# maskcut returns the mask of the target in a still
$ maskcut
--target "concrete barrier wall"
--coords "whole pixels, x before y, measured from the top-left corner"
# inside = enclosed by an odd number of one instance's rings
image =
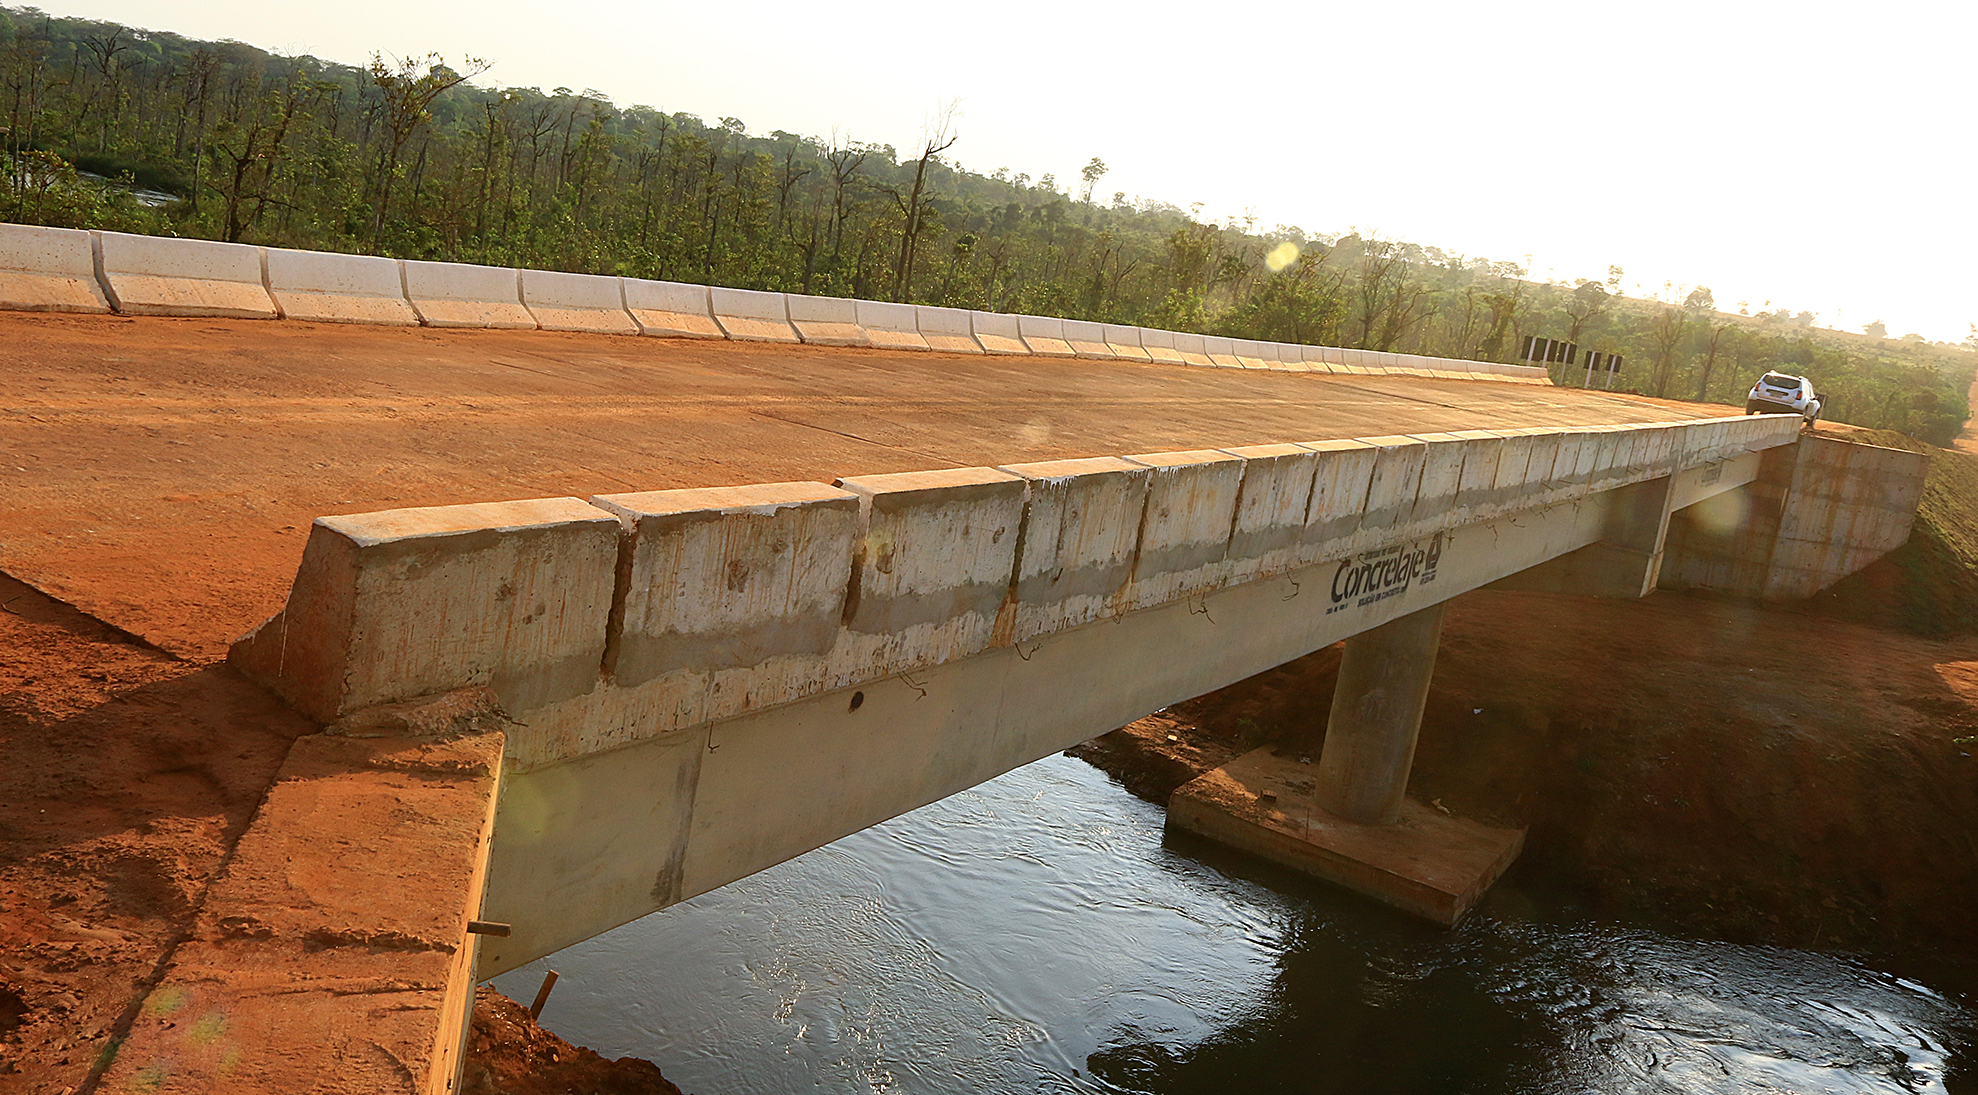
[[[1306,372],[1375,373],[1549,383],[1545,369],[1261,342],[1047,317],[733,289],[650,280],[386,258],[0,224],[0,309],[281,318],[350,323],[528,329],[687,338],[771,341],[953,352],[1068,357]]]
[[[851,299],[787,294],[784,299],[790,324],[805,343],[836,346],[865,346],[871,344],[858,318],[858,302]]]
[[[1118,356],[1105,340],[1104,325],[1093,322],[1067,319],[1062,321],[1063,339],[1077,357],[1097,360],[1114,360]]]
[[[96,277],[93,235],[84,231],[6,224],[0,224],[0,310],[106,313],[112,310]]]
[[[1131,326],[1106,324],[1102,328],[1103,338],[1114,357],[1121,360],[1152,361],[1153,357],[1143,345],[1141,328]]]
[[[110,305],[124,314],[273,319],[278,311],[264,284],[260,248],[236,244],[101,232],[95,234],[96,272]]]
[[[406,297],[424,326],[451,328],[534,329],[539,324],[522,302],[520,272],[514,269],[465,264],[403,260],[402,265]]]
[[[1150,360],[1156,363],[1178,365],[1187,364],[1177,347],[1174,333],[1161,330],[1145,328],[1136,328],[1138,342]]]
[[[717,287],[710,287],[710,301],[714,318],[727,338],[742,341],[801,342],[801,335],[791,323],[785,294]]]
[[[399,262],[388,258],[273,248],[263,250],[267,287],[283,318],[308,321],[376,325],[415,326],[420,320],[406,299]]]
[[[1022,338],[1018,317],[1014,315],[976,311],[971,313],[972,334],[985,353],[996,355],[1027,355],[1032,352]]]
[[[915,317],[915,328],[930,350],[980,354],[985,350],[973,333],[971,312],[963,309],[918,305],[914,307]]]
[[[313,525],[287,607],[234,645],[230,658],[311,718],[327,723],[358,709],[471,686],[489,686],[509,711],[530,710],[591,691],[597,683],[614,593],[619,524],[609,513],[575,498],[461,505],[320,518]]]
[[[1065,320],[1053,317],[1044,317],[1029,315],[1019,315],[1015,317],[1021,340],[1031,354],[1038,356],[1057,357],[1075,357],[1076,352],[1065,337]]]
[[[641,330],[625,306],[623,280],[614,277],[530,270],[519,272],[522,302],[542,330],[631,335]]]
[[[709,286],[627,278],[622,280],[626,307],[642,334],[647,336],[701,339],[722,339],[726,337],[712,315]]]
[[[1181,332],[1170,332],[1172,343],[1184,364],[1200,367],[1213,367],[1217,364],[1208,354],[1208,337],[1203,335]]]
[[[901,350],[927,350],[933,347],[920,332],[917,306],[909,304],[867,301],[856,301],[856,313],[858,322],[865,332],[871,345],[878,348]]]
[[[1212,365],[1227,368],[1242,368],[1242,364],[1235,354],[1235,343],[1232,339],[1216,336],[1203,336],[1203,351]]]

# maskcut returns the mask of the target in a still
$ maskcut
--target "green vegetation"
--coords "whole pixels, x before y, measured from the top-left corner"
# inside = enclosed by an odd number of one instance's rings
[[[1783,309],[1751,318],[1715,311],[1708,290],[1669,290],[1670,304],[1619,297],[1620,272],[1563,286],[1533,282],[1519,266],[1371,236],[1314,236],[1294,227],[1208,222],[1172,205],[1097,197],[1107,167],[1095,157],[1082,172],[1076,199],[1047,176],[963,171],[948,158],[956,137],[943,125],[914,150],[748,129],[744,122],[615,105],[598,92],[474,86],[481,62],[377,58],[368,69],[20,9],[0,8],[0,64],[11,168],[0,176],[0,219],[342,251],[556,269],[1055,315],[1275,340],[1506,361],[1532,333],[1627,356],[1621,386],[1652,394],[1735,403],[1766,367],[1812,376],[1832,417],[1948,442],[1965,419],[1978,335],[1968,349],[1821,331]],[[168,195],[146,205],[135,189]]]

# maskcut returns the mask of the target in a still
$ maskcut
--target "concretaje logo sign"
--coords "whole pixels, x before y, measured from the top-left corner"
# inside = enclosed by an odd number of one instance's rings
[[[1415,586],[1433,583],[1444,544],[1444,534],[1438,533],[1427,540],[1389,546],[1360,554],[1341,561],[1332,579],[1328,614],[1352,608],[1361,608],[1404,593]]]

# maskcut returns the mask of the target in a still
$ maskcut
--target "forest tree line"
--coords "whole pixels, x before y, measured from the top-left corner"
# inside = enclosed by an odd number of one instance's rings
[[[1191,210],[1104,194],[1105,165],[1096,156],[1075,181],[958,168],[955,132],[940,126],[909,150],[837,136],[823,139],[614,102],[595,90],[478,87],[483,62],[377,56],[368,69],[25,9],[0,8],[0,65],[9,169],[0,173],[0,219],[324,250],[572,271],[1059,316],[1260,339],[1499,361],[1515,361],[1523,335],[1559,338],[1626,358],[1617,389],[1738,404],[1757,373],[1773,368],[1812,377],[1832,416],[1945,444],[1963,425],[1978,336],[1964,348],[1826,332],[1782,308],[1750,317],[1718,310],[1708,290],[1669,287],[1662,300],[1622,297],[1619,270],[1561,285],[1537,281],[1521,266],[1358,233],[1329,236],[1235,221],[1210,223]],[[1574,368],[1554,367],[1562,384],[1584,380]]]

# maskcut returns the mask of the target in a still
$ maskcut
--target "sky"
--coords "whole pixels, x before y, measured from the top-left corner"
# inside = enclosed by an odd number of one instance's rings
[[[1326,237],[1353,230],[1529,266],[1535,275],[1565,282],[1624,268],[1623,292],[1664,297],[1707,286],[1721,309],[1813,311],[1821,325],[1853,330],[1882,319],[1891,333],[1962,342],[1978,319],[1978,88],[1969,77],[1978,6],[1965,0],[1639,2],[1420,0],[1410,3],[1095,3],[1084,0],[918,3],[905,0],[524,3],[519,0],[340,0],[336,3],[270,4],[263,0],[44,0],[42,9],[362,65],[376,52],[489,60],[481,85],[593,88],[618,103],[744,120],[753,134],[781,130],[917,148],[930,119],[955,106],[953,161],[972,170],[1054,175],[1067,191],[1095,155],[1109,166],[1097,194],[1115,192]]]

